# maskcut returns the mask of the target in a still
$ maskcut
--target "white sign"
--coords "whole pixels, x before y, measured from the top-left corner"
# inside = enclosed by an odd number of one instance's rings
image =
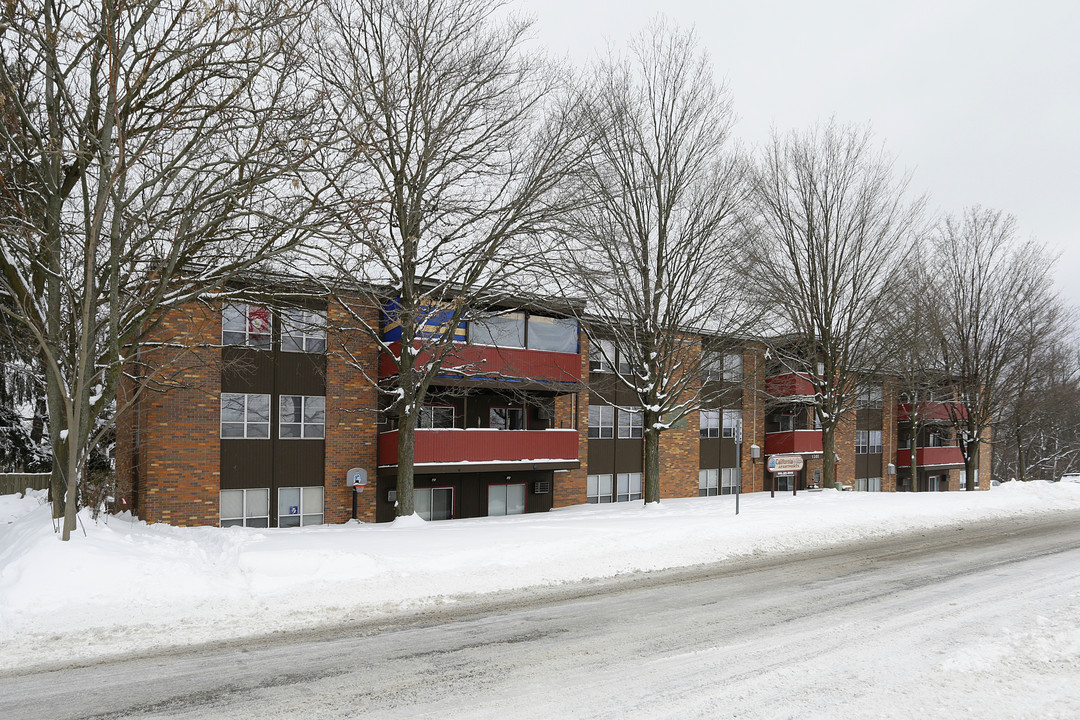
[[[767,471],[775,473],[790,473],[802,470],[804,466],[803,456],[799,455],[774,455],[768,458],[767,465]]]

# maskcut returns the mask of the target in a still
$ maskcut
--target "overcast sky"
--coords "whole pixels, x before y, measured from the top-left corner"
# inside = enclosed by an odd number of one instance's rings
[[[929,194],[933,210],[954,213],[973,203],[1008,211],[1017,217],[1022,237],[1033,237],[1062,253],[1056,272],[1057,285],[1071,302],[1080,306],[1080,55],[1080,3],[1075,0],[981,1],[745,0],[741,2],[606,0],[518,0],[520,9],[537,17],[537,38],[554,53],[582,63],[610,44],[621,45],[660,11],[683,26],[693,26],[716,71],[732,92],[738,119],[734,135],[754,146],[768,139],[771,130],[801,129],[832,116],[845,123],[869,123],[901,169],[913,172],[912,189]]]

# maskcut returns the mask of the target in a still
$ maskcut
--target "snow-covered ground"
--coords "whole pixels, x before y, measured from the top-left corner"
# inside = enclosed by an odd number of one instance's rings
[[[796,497],[763,493],[741,496],[741,515],[735,516],[733,496],[671,500],[646,508],[638,503],[566,508],[544,514],[425,523],[414,519],[381,525],[355,523],[301,529],[183,528],[145,524],[124,515],[92,520],[84,512],[78,532],[68,544],[58,541],[42,494],[0,496],[0,670],[21,665],[80,659],[358,620],[434,603],[453,602],[454,597],[717,561],[742,556],[817,548],[900,532],[998,518],[1080,508],[1080,484],[1008,483],[989,492],[905,494],[804,492]]]

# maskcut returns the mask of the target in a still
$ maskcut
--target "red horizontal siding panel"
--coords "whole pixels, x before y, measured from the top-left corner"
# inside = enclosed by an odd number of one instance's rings
[[[967,409],[962,403],[950,402],[935,402],[931,403],[920,403],[923,420],[937,420],[966,419]],[[911,403],[900,403],[898,407],[898,422],[906,422],[910,419]]]
[[[416,431],[414,463],[509,462],[531,460],[578,460],[578,430],[421,429]],[[378,450],[379,466],[397,464],[397,430],[380,433]]]
[[[805,374],[792,372],[771,377],[766,380],[766,392],[773,397],[784,397],[791,396],[812,395],[816,392],[811,382]]]
[[[795,431],[767,433],[765,443],[767,455],[795,453],[821,453],[823,448],[822,441],[822,434],[820,430],[799,430]]]
[[[445,374],[487,379],[532,380],[546,382],[568,383],[581,381],[581,354],[476,345],[461,343],[455,346],[451,354],[443,363]],[[380,378],[386,378],[396,374],[395,364],[392,357],[385,353],[380,356]],[[389,348],[396,354],[400,352],[400,343],[392,343]],[[421,363],[426,362],[427,354],[422,352],[417,360]]]
[[[920,466],[960,465],[964,463],[962,449],[956,445],[948,447],[937,447],[917,448],[916,460]],[[899,448],[897,454],[897,465],[902,468],[910,466],[910,450],[906,448]]]

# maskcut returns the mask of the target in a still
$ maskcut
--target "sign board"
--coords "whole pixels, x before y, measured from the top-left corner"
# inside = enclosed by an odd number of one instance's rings
[[[368,483],[368,479],[366,470],[362,468],[352,468],[347,471],[346,478],[346,487],[352,488],[356,487],[362,490]]]
[[[802,470],[804,466],[803,456],[799,455],[774,455],[768,458],[767,465],[767,471],[774,473],[790,473]]]

